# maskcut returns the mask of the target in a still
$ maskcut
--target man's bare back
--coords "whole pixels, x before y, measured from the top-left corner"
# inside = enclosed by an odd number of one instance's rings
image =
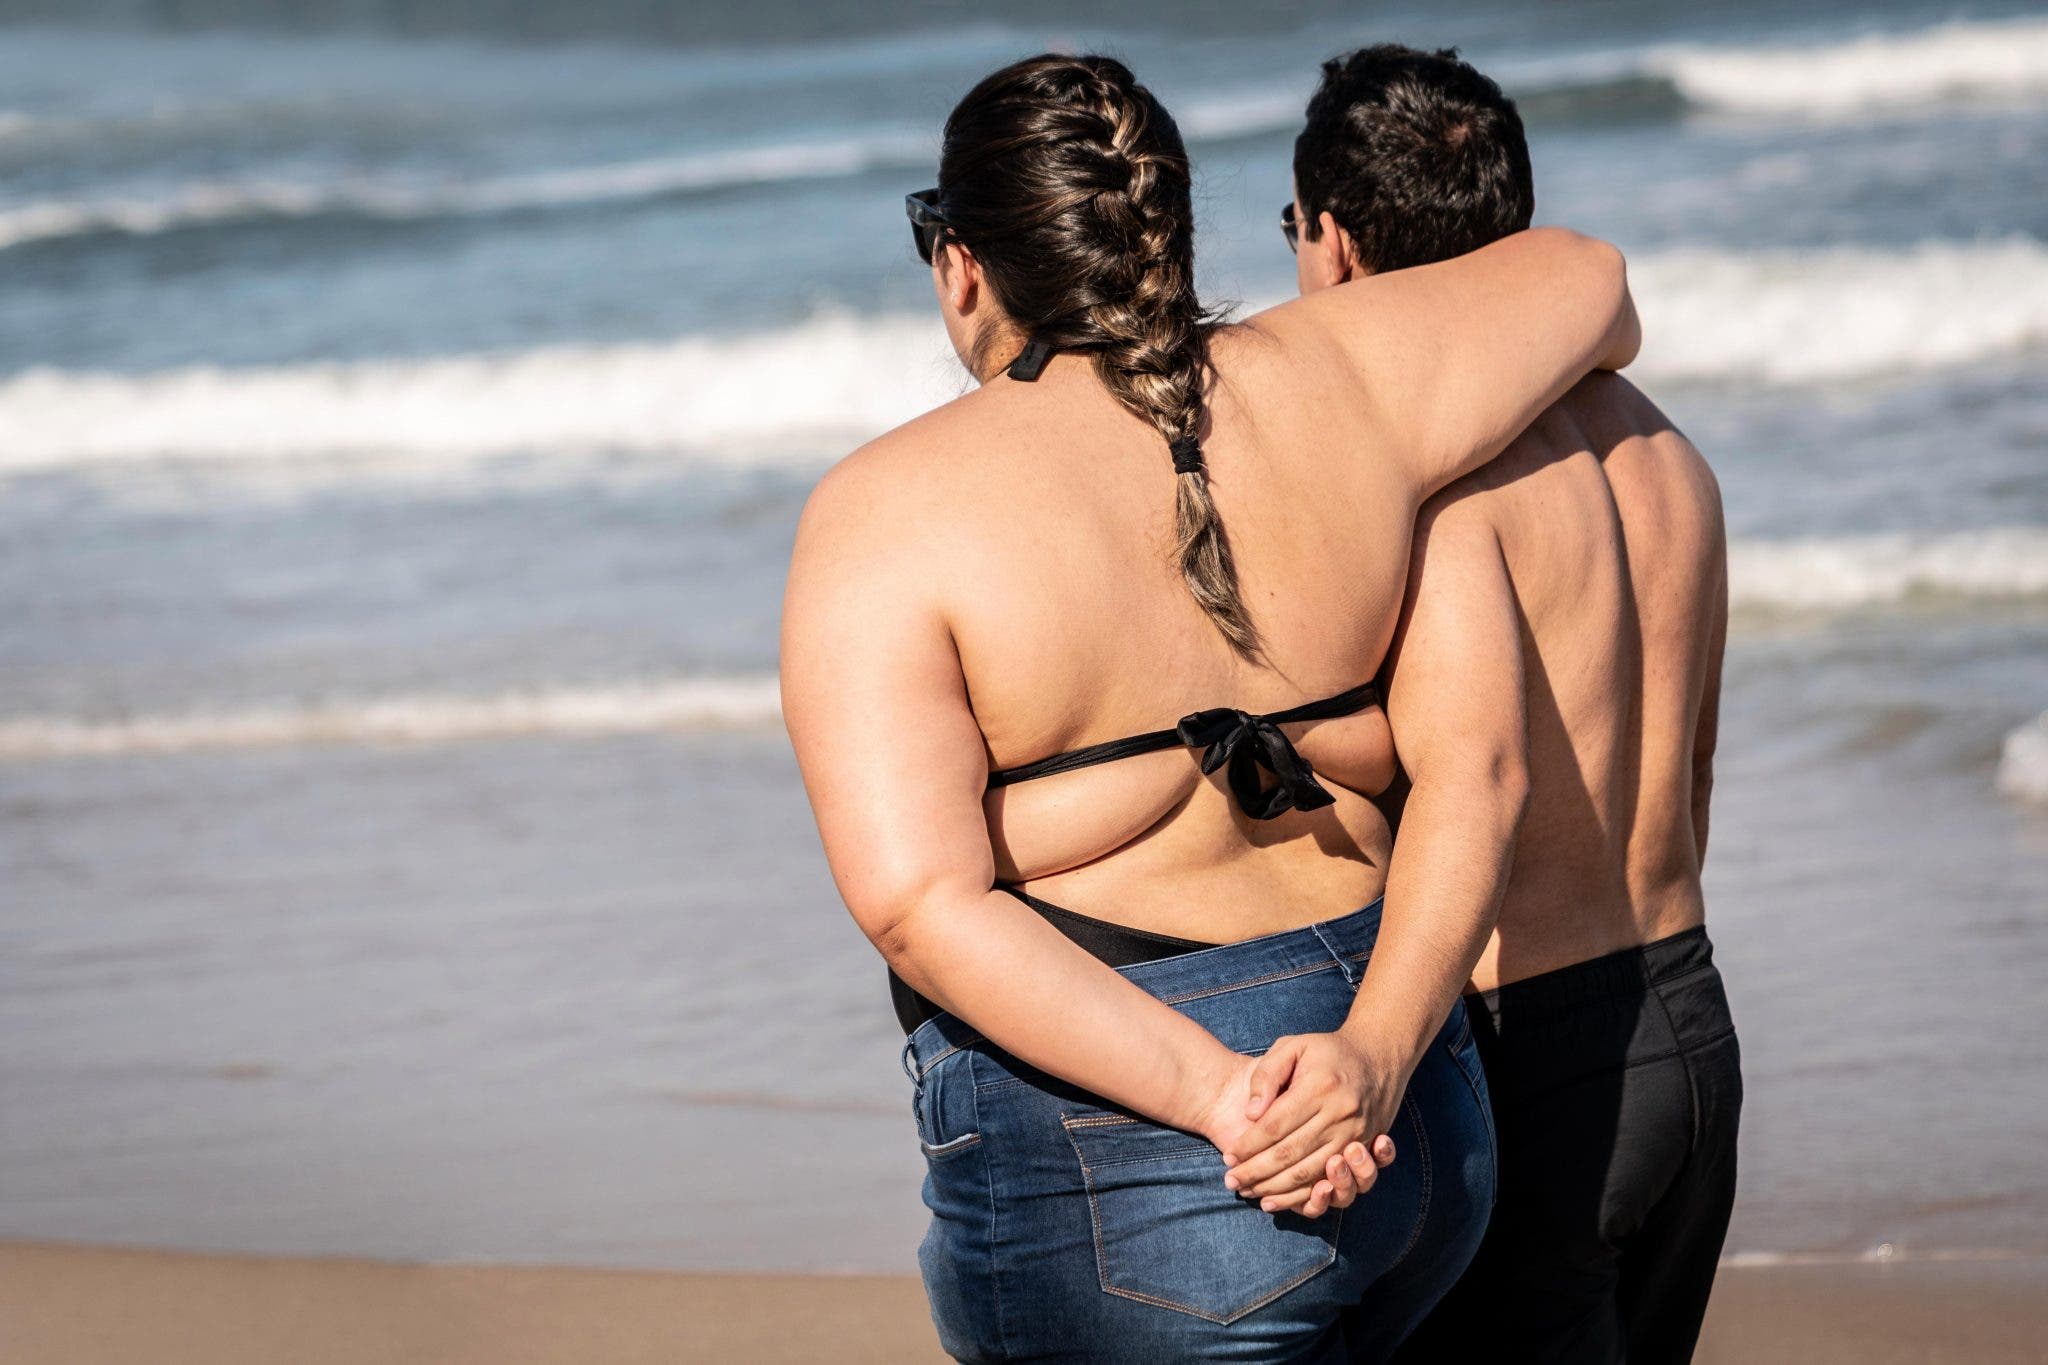
[[[1529,796],[1497,925],[1473,975],[1473,989],[1485,990],[1675,934],[1704,922],[1700,883],[1726,609],[1725,545],[1718,485],[1699,452],[1639,391],[1619,376],[1598,375],[1583,382],[1539,419],[1497,462],[1441,492],[1423,511],[1414,583],[1432,539],[1461,554],[1476,538],[1430,535],[1437,526],[1479,518],[1497,541],[1521,618]]]
[[[1423,507],[1385,690],[1390,729],[1409,787],[1390,861],[1382,925],[1358,998],[1422,984],[1443,1000],[1469,979],[1464,1013],[1482,1059],[1496,1135],[1496,1200],[1485,1237],[1460,1280],[1405,1343],[1400,1360],[1675,1361],[1691,1358],[1734,1200],[1741,1093],[1739,1043],[1705,924],[1700,882],[1726,611],[1724,534],[1717,486],[1697,451],[1627,382],[1605,376],[1570,390],[1483,471],[1446,488]],[[1401,272],[1471,251],[1532,221],[1535,186],[1520,116],[1498,86],[1455,56],[1384,44],[1328,61],[1295,149],[1297,277],[1305,293],[1367,273]],[[1348,1028],[1342,1035],[1276,1039],[1254,1083],[1284,1077],[1297,1112],[1362,1089],[1354,1075],[1385,1071],[1386,1043]],[[1345,1171],[1325,1167],[1333,1206],[1346,1202]],[[1251,1140],[1287,1125],[1260,1118]]]

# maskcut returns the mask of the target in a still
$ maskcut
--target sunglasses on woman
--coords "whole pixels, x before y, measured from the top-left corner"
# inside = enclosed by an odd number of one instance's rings
[[[1297,217],[1295,203],[1290,200],[1283,208],[1280,215],[1280,227],[1290,252],[1298,254],[1299,224]]]
[[[938,242],[954,229],[937,206],[939,191],[933,188],[906,195],[905,204],[913,235],[914,246],[921,261],[930,266]]]

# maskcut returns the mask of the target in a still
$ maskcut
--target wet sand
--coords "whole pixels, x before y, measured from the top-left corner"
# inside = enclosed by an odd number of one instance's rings
[[[697,1274],[202,1255],[33,1244],[0,1244],[0,1357],[19,1365],[240,1365],[289,1360],[301,1365],[432,1362],[438,1365],[608,1365],[659,1361],[842,1362],[848,1365],[942,1362],[915,1279],[883,1276]],[[1772,1361],[1871,1364],[2048,1362],[2048,1261],[1731,1266],[1722,1275],[1699,1360],[1709,1365]]]

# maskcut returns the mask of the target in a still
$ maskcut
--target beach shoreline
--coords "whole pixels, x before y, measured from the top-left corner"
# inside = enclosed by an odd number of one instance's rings
[[[554,1362],[834,1361],[852,1365],[942,1362],[917,1279],[909,1276],[653,1272],[579,1268],[216,1255],[52,1243],[0,1242],[0,1354],[21,1365],[109,1365],[146,1360],[156,1365],[233,1365],[289,1359],[300,1365],[432,1361],[439,1365],[550,1365]],[[1981,1365],[2048,1360],[2048,1258],[1724,1265],[1698,1358],[1702,1362],[1974,1362]]]

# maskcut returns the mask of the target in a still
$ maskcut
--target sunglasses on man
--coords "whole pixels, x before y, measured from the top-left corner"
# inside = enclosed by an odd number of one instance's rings
[[[908,194],[905,200],[906,211],[911,227],[915,249],[921,261],[927,265],[931,265],[938,242],[954,229],[938,207],[939,192],[937,187]]]
[[[1280,215],[1280,229],[1291,253],[1298,254],[1299,226],[1295,203],[1291,200],[1284,205]]]

